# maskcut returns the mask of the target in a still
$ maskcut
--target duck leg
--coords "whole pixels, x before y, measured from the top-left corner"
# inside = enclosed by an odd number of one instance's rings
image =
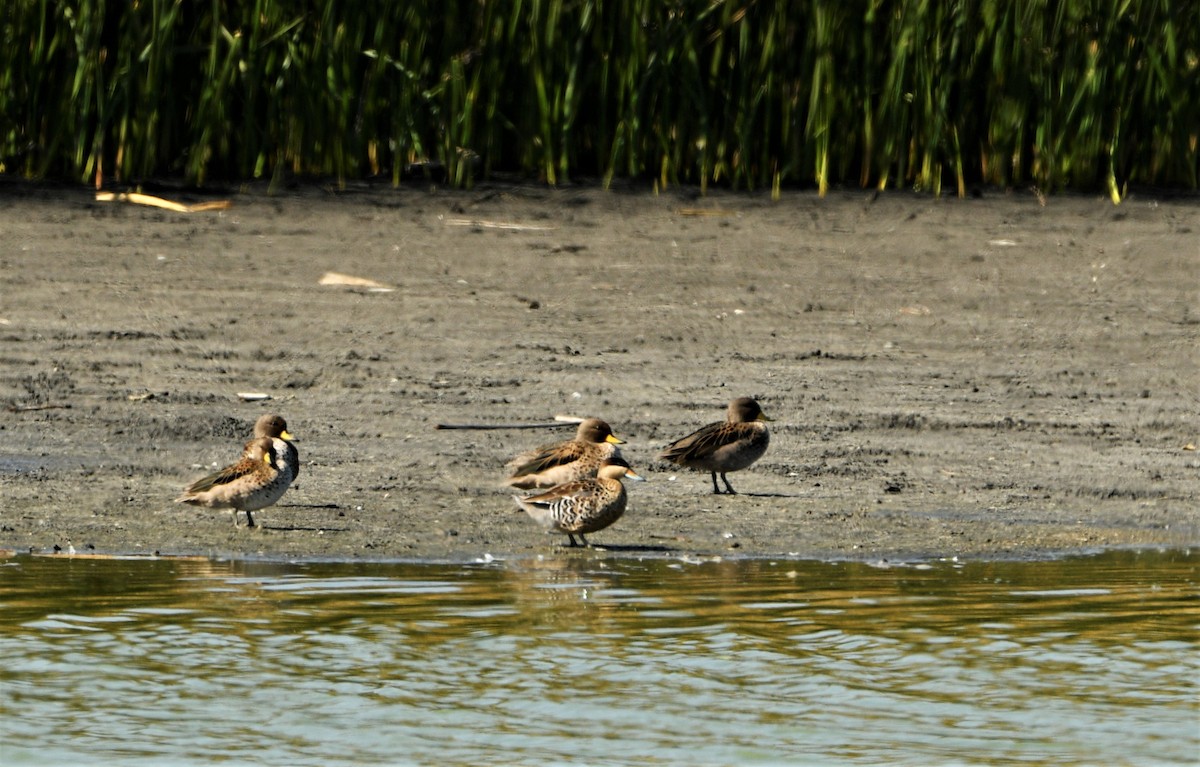
[[[721,478],[725,486],[727,494],[737,494],[736,492],[729,482],[725,473],[721,472]],[[715,473],[714,475],[714,485],[715,483]]]
[[[717,478],[718,472],[712,472],[713,492],[715,494],[738,494],[731,485],[728,480],[725,473],[720,473],[721,479],[725,486],[725,491],[723,491],[718,487]]]

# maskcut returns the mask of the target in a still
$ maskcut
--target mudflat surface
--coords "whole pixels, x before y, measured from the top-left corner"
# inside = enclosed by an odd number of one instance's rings
[[[424,188],[299,189],[278,197],[243,190],[227,211],[186,214],[95,200],[86,190],[7,185],[0,198],[0,548],[270,557],[459,559],[556,554],[560,541],[516,510],[503,483],[505,461],[525,448],[570,436],[573,430],[435,430],[435,424],[547,421],[557,414],[603,416],[626,442],[625,456],[650,481],[629,484],[630,510],[614,526],[589,538],[613,552],[832,558],[1034,557],[1123,546],[1193,546],[1200,542],[1200,199],[1133,196],[1117,208],[1102,197],[991,193],[969,200],[841,191],[821,200],[811,193],[695,195],[494,185],[463,192]],[[172,503],[185,484],[236,459],[256,417],[281,412],[301,441],[302,475],[278,505],[256,513],[261,530],[234,529],[229,514]],[[662,445],[722,416],[730,398],[754,395],[773,420],[771,447],[758,465],[729,476],[739,495],[712,495],[709,478],[656,461]],[[391,292],[318,284],[328,271],[393,285]],[[269,402],[242,402],[241,392],[266,392]]]

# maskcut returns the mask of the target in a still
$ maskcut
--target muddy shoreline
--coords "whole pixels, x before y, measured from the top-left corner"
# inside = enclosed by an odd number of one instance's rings
[[[1103,197],[994,192],[968,200],[860,192],[708,195],[494,184],[472,190],[304,187],[275,198],[254,187],[237,192],[226,211],[187,214],[95,200],[86,190],[10,184],[0,187],[0,406],[0,547],[18,552],[151,553],[263,558],[461,560],[562,554],[567,551],[514,507],[502,483],[504,462],[527,447],[569,435],[572,428],[510,431],[435,430],[436,423],[544,421],[558,414],[603,416],[626,442],[625,456],[650,481],[630,486],[630,510],[614,527],[588,538],[617,556],[789,556],[831,559],[1028,558],[1127,547],[1188,547],[1200,544],[1200,302],[1200,198],[1133,196],[1117,208]],[[300,441],[303,475],[278,505],[255,514],[263,530],[234,529],[227,514],[172,503],[185,483],[235,459],[257,416],[281,412]],[[655,460],[661,446],[722,415],[730,398],[753,395],[773,419],[771,447],[758,465],[730,477],[740,495],[712,496],[709,478]],[[318,284],[328,271],[374,280],[392,291]],[[269,394],[266,402],[242,402],[245,391]]]

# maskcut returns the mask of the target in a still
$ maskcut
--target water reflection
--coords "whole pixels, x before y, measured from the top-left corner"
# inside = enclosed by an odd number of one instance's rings
[[[1002,763],[1006,762],[1191,763],[1200,745],[1196,724],[1198,599],[1195,555],[1183,552],[1116,552],[1098,557],[1027,563],[945,563],[907,567],[786,561],[681,562],[606,558],[596,553],[473,565],[74,560],[19,557],[0,562],[0,763],[9,764],[117,763],[186,764],[228,760],[283,764],[516,763]]]

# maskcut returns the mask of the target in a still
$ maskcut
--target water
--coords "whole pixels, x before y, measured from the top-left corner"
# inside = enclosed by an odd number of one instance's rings
[[[1048,562],[950,563],[898,567],[791,561],[684,562],[609,558],[593,553],[470,565],[91,560],[18,557],[0,563],[0,764],[207,764],[217,762],[293,765],[447,764],[1193,764],[1200,753],[1197,555],[1185,552],[1117,552]]]

